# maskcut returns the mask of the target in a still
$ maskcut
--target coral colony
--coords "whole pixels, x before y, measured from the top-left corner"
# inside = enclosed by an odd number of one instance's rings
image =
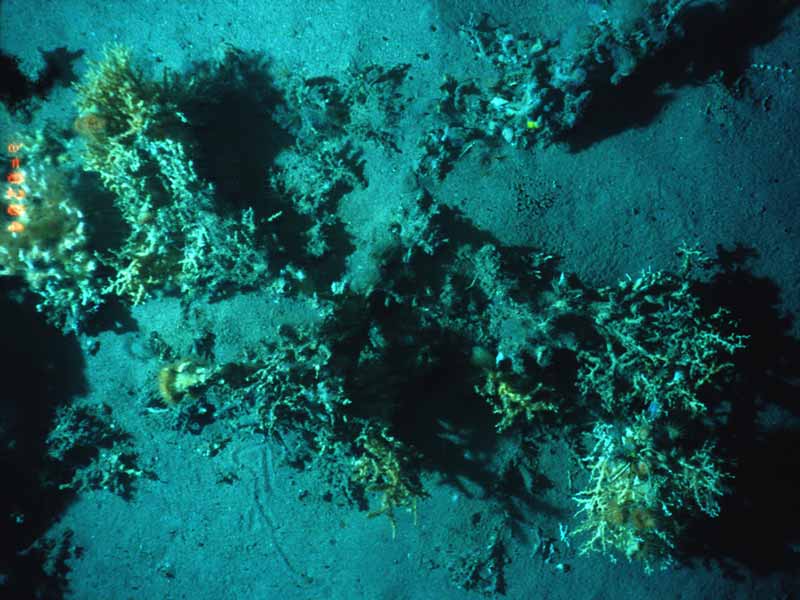
[[[300,327],[283,326],[273,340],[242,349],[240,357],[220,365],[212,357],[174,351],[167,342],[151,339],[163,362],[154,385],[167,405],[177,412],[220,398],[256,413],[264,432],[288,427],[301,431],[312,454],[342,460],[348,488],[376,495],[370,515],[385,515],[396,529],[398,508],[416,512],[424,502],[420,451],[394,428],[411,390],[426,390],[423,380],[446,364],[458,364],[463,385],[451,392],[478,398],[494,417],[494,435],[520,440],[533,430],[567,431],[578,454],[573,535],[582,551],[639,560],[648,570],[670,564],[689,521],[718,515],[728,476],[716,451],[714,430],[715,388],[731,374],[731,356],[746,343],[725,311],[701,304],[694,277],[704,263],[697,249],[682,246],[676,272],[648,270],[609,287],[593,289],[556,270],[555,260],[544,252],[522,256],[497,244],[471,241],[445,228],[447,216],[427,187],[475,146],[497,141],[521,148],[540,148],[580,124],[596,85],[617,85],[669,39],[685,1],[652,2],[638,18],[611,14],[588,25],[567,47],[493,26],[487,19],[470,21],[462,30],[465,42],[496,75],[492,87],[450,77],[443,80],[438,108],[420,142],[412,174],[419,194],[397,214],[380,254],[384,268],[372,280],[356,282],[327,259],[341,246],[335,239],[337,201],[350,190],[366,188],[362,149],[369,144],[385,152],[396,151],[391,129],[403,108],[407,66],[353,68],[339,78],[291,76],[275,82],[281,96],[271,121],[291,142],[262,180],[276,198],[272,206],[222,205],[215,188],[198,170],[199,142],[191,108],[214,103],[214,86],[224,77],[236,85],[249,57],[234,51],[191,78],[168,72],[158,81],[143,74],[129,49],[113,45],[76,86],[78,99],[72,130],[21,133],[6,147],[10,168],[3,200],[6,222],[0,233],[0,271],[21,280],[48,321],[67,332],[79,332],[111,299],[133,307],[161,294],[176,294],[189,304],[253,289],[312,307],[315,317]],[[114,231],[105,231],[85,206],[99,198],[114,217]],[[77,164],[92,179],[93,199],[80,197]],[[521,463],[531,458],[531,445],[519,443],[514,450]],[[123,471],[129,478],[139,472],[130,464]]]

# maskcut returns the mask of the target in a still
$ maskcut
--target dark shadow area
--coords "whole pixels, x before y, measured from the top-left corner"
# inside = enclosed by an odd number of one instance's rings
[[[325,229],[325,238],[330,247],[321,261],[313,258],[306,250],[307,232],[313,224],[309,218],[298,213],[270,184],[270,175],[277,154],[294,144],[295,137],[275,119],[275,114],[290,110],[272,78],[269,61],[261,54],[231,48],[221,61],[208,61],[196,65],[187,77],[193,79],[185,99],[179,103],[180,110],[185,114],[190,125],[198,176],[214,186],[217,210],[225,217],[252,206],[261,239],[269,256],[271,268],[276,274],[289,263],[312,274],[308,284],[309,289],[328,289],[331,282],[341,276],[346,258],[354,247],[343,226],[333,220]],[[340,197],[351,190],[341,190]]]
[[[215,197],[221,213],[234,209],[243,210],[252,206],[256,212],[257,222],[279,210],[269,189],[268,174],[278,153],[293,143],[293,138],[278,126],[272,116],[277,106],[283,103],[283,99],[274,85],[269,70],[270,64],[261,54],[230,50],[222,60],[197,64],[187,76],[194,80],[185,99],[180,104],[179,108],[187,117],[196,146],[193,151],[198,177],[215,185]]]
[[[71,52],[65,47],[59,47],[50,51],[40,50],[45,65],[38,75],[36,80],[29,79],[22,71],[17,57],[0,52],[0,101],[12,112],[21,111],[23,120],[29,120],[31,116],[31,101],[37,99],[45,99],[56,85],[67,87],[71,85],[78,79],[74,71],[74,62],[84,54],[83,50]]]
[[[0,571],[5,579],[2,590],[8,598],[61,598],[63,593],[64,564],[47,543],[35,543],[59,517],[69,499],[69,494],[58,490],[46,474],[53,468],[48,460],[45,439],[52,425],[55,409],[73,397],[87,393],[82,357],[77,340],[45,324],[44,316],[35,311],[31,302],[20,303],[10,298],[20,292],[15,288],[16,280],[0,279],[0,318],[4,339],[0,353],[5,371],[3,401],[0,405],[0,423],[2,439],[2,468],[4,493],[0,502],[0,510],[4,516],[0,525]]]
[[[475,392],[475,387],[483,383],[484,372],[471,361],[471,344],[453,333],[414,323],[418,316],[404,306],[392,303],[385,294],[378,292],[371,297],[369,307],[359,313],[363,318],[360,331],[334,350],[335,355],[358,354],[357,348],[367,347],[371,328],[377,325],[389,344],[378,362],[354,367],[345,379],[350,382],[347,392],[353,403],[348,409],[348,414],[388,426],[390,434],[415,452],[417,467],[436,474],[440,482],[466,497],[476,496],[493,500],[501,505],[513,528],[526,520],[519,506],[526,505],[530,510],[555,515],[563,515],[559,509],[546,503],[515,480],[509,468],[526,457],[516,435],[498,434],[495,427],[498,419],[485,399]]]
[[[44,99],[56,85],[64,87],[69,87],[79,79],[74,70],[74,63],[86,53],[81,49],[71,53],[67,48],[62,46],[49,51],[39,49],[46,66],[39,74],[34,86],[34,92],[37,97]]]
[[[440,483],[448,486],[466,497],[474,497],[474,492],[463,484],[468,480],[479,487],[481,497],[492,499],[501,505],[511,527],[518,534],[527,518],[520,507],[525,506],[529,511],[564,518],[565,510],[544,501],[537,493],[546,490],[546,481],[540,473],[535,473],[538,480],[533,492],[527,490],[519,472],[522,463],[535,461],[531,454],[536,449],[524,445],[518,431],[514,429],[500,434],[495,427],[499,419],[485,399],[475,392],[475,387],[483,384],[482,371],[470,362],[471,346],[465,344],[466,340],[441,340],[436,367],[418,378],[408,380],[398,389],[402,402],[395,413],[392,424],[398,437],[421,452],[423,468],[437,474]]]
[[[0,100],[10,112],[15,112],[21,108],[24,104],[30,100],[33,95],[34,83],[24,75],[20,68],[19,60],[17,57],[0,52]]]
[[[448,323],[439,323],[435,306],[444,292],[445,273],[451,272],[457,249],[464,244],[476,249],[488,243],[501,247],[495,238],[468,222],[459,212],[443,207],[432,219],[432,230],[445,234],[449,242],[431,255],[418,250],[407,263],[404,259],[404,247],[401,243],[381,257],[383,288],[374,290],[366,300],[357,296],[341,301],[331,329],[323,336],[337,341],[332,347],[334,370],[343,373],[348,397],[353,403],[346,409],[349,415],[386,425],[390,434],[418,453],[417,466],[436,475],[441,482],[469,498],[477,494],[500,504],[512,530],[523,536],[521,525],[527,519],[522,508],[564,518],[564,511],[546,502],[537,492],[546,490],[547,482],[540,476],[533,492],[527,490],[516,468],[536,451],[530,444],[523,446],[522,436],[529,441],[536,436],[529,431],[523,436],[517,428],[499,434],[495,427],[500,418],[475,388],[484,385],[488,372],[473,359],[473,342],[459,334]],[[534,248],[516,248],[502,253],[507,269],[503,273],[530,281],[530,265],[525,260]],[[559,263],[556,259],[544,269],[543,280],[550,282]],[[428,312],[420,290],[426,290],[432,306],[430,318],[425,316]],[[545,374],[574,372],[574,364]],[[535,281],[529,291],[534,297],[538,294]],[[401,299],[419,298],[419,305]],[[370,348],[376,348],[370,361]]]
[[[703,85],[715,74],[721,73],[724,83],[731,88],[744,75],[751,62],[750,52],[753,47],[767,43],[781,33],[781,24],[796,7],[798,3],[775,0],[730,0],[724,7],[708,4],[687,7],[675,23],[683,33],[674,36],[669,44],[639,65],[633,73],[616,86],[607,81],[595,83],[592,89],[593,94],[581,120],[574,130],[568,132],[562,137],[572,152],[578,152],[601,140],[631,128],[644,127],[653,121],[672,97],[667,88],[678,88],[690,85]]]
[[[95,336],[105,331],[112,331],[118,334],[139,331],[138,324],[131,314],[131,308],[129,303],[115,295],[107,295],[98,311],[85,316],[85,321],[81,325],[81,331],[90,336]],[[109,271],[103,274],[110,274]]]
[[[111,251],[121,248],[129,232],[129,225],[123,220],[121,212],[115,205],[115,196],[104,188],[97,174],[80,171],[73,179],[74,183],[70,190],[70,194],[83,214],[89,230],[89,251],[105,256]],[[130,308],[123,299],[114,294],[106,294],[102,304],[97,312],[87,315],[81,326],[82,331],[90,335],[96,335],[103,331],[113,331],[120,333],[138,331],[138,326],[130,313]],[[100,263],[97,270],[98,281],[107,281],[113,274],[110,268]]]
[[[121,248],[130,230],[130,226],[125,222],[119,209],[115,204],[116,196],[104,188],[99,175],[92,172],[80,171],[75,176],[70,191],[75,203],[82,211],[90,233],[91,250],[102,253]]]
[[[727,307],[749,337],[746,348],[735,356],[735,382],[722,392],[730,399],[730,417],[719,432],[721,449],[733,478],[729,483],[729,491],[723,500],[720,518],[698,521],[686,537],[695,542],[685,550],[691,557],[715,560],[730,578],[741,579],[747,577],[744,567],[759,575],[778,573],[797,575],[800,571],[800,554],[796,551],[800,540],[800,447],[800,341],[790,336],[791,319],[779,313],[780,300],[777,287],[769,280],[755,276],[746,269],[746,260],[754,254],[751,249],[738,247],[731,251],[718,248],[718,263],[722,271],[705,292],[710,303]]]

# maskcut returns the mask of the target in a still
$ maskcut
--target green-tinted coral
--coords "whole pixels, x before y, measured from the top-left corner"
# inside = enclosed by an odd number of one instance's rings
[[[692,290],[689,275],[694,264],[699,258],[695,251],[683,248],[684,266],[678,274],[646,271],[636,279],[627,279],[615,287],[599,290],[600,297],[588,306],[587,311],[593,320],[599,343],[583,345],[577,355],[579,363],[578,388],[589,403],[598,400],[606,411],[624,413],[646,410],[657,413],[678,411],[694,416],[707,411],[700,391],[731,365],[729,356],[744,345],[744,337],[735,332],[735,325],[722,309],[708,315],[703,309],[699,298]]]
[[[574,535],[584,538],[582,552],[597,550],[613,558],[618,554],[642,560],[647,570],[669,564],[680,535],[690,519],[703,513],[713,517],[719,514],[719,499],[723,493],[722,483],[726,476],[722,472],[719,459],[713,455],[713,445],[707,442],[698,448],[690,449],[670,438],[663,425],[649,421],[645,416],[640,415],[631,422],[616,424],[596,423],[591,435],[593,447],[584,460],[589,470],[588,487],[575,496],[582,521]]]
[[[32,292],[38,297],[37,310],[43,312],[51,323],[66,331],[78,331],[87,314],[96,310],[102,303],[100,284],[96,277],[97,263],[89,247],[89,231],[85,217],[73,196],[74,192],[67,178],[55,161],[64,149],[41,131],[35,138],[22,138],[21,150],[24,179],[18,187],[25,194],[22,200],[17,201],[24,211],[17,219],[24,229],[14,233],[4,226],[0,231],[0,276],[20,276]],[[5,197],[1,204],[5,213],[13,202]]]
[[[381,506],[368,514],[369,518],[385,514],[390,521],[393,538],[396,533],[395,509],[405,508],[412,512],[416,520],[417,499],[427,495],[411,463],[412,456],[408,449],[398,440],[390,435],[387,429],[374,424],[366,424],[356,439],[356,443],[361,447],[363,453],[354,463],[353,479],[369,491],[382,493]]]
[[[531,385],[530,389],[526,388],[520,391],[519,383],[515,386],[512,382],[512,376],[503,374],[497,371],[489,371],[482,387],[475,386],[476,392],[486,398],[491,406],[494,413],[500,416],[500,420],[496,426],[497,431],[501,432],[509,428],[516,422],[531,422],[540,417],[543,413],[558,412],[557,404],[552,401],[558,398],[554,391],[540,382]]]
[[[102,61],[93,65],[82,83],[77,86],[80,129],[86,141],[84,168],[99,175],[106,189],[114,194],[114,202],[130,231],[120,248],[111,250],[102,260],[114,271],[104,291],[128,298],[136,305],[157,289],[176,290],[184,294],[208,293],[213,296],[254,285],[267,274],[266,254],[255,242],[256,226],[251,209],[230,217],[218,214],[212,186],[199,178],[183,138],[188,138],[186,117],[177,109],[177,102],[192,85],[187,82],[183,88],[177,75],[167,73],[162,83],[151,82],[133,64],[130,50],[113,46]]]
[[[119,45],[108,47],[102,61],[92,63],[90,69],[76,89],[79,95],[78,106],[81,116],[92,114],[103,120],[101,134],[108,140],[113,141],[137,135],[148,127],[160,110],[162,102],[161,86],[150,80],[134,65],[130,49]],[[99,147],[93,149],[97,152],[102,151]]]
[[[695,249],[680,248],[682,263],[677,273],[645,271],[639,278],[629,278],[615,287],[592,290],[553,272],[546,255],[532,254],[526,262],[488,245],[475,251],[468,247],[458,250],[436,303],[423,308],[439,316],[435,321],[475,344],[471,363],[481,371],[475,390],[499,417],[498,432],[529,423],[568,428],[580,419],[596,422],[584,461],[590,471],[586,489],[577,496],[582,521],[577,533],[586,539],[584,549],[641,559],[648,569],[670,561],[690,519],[718,514],[725,479],[713,443],[713,427],[702,418],[715,413],[715,387],[733,373],[731,357],[746,341],[731,318],[721,309],[708,310],[700,297],[701,286],[691,277],[703,260]],[[527,282],[512,269],[532,273]]]

